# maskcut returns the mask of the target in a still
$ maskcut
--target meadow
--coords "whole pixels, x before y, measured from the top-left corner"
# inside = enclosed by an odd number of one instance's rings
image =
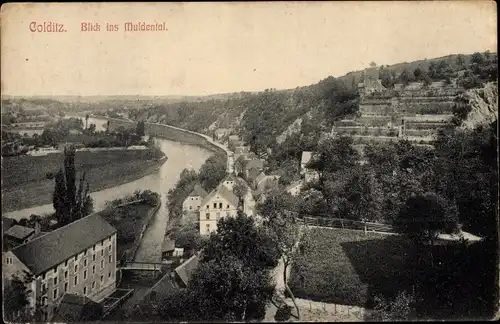
[[[3,158],[2,163],[2,212],[6,212],[51,203],[54,186],[54,175],[63,165],[64,154],[50,154],[45,156],[19,156]],[[85,170],[91,193],[135,180],[147,175],[161,165],[166,160],[159,160],[160,153],[149,151],[114,151],[92,152],[76,152],[75,159],[75,165],[78,177]]]

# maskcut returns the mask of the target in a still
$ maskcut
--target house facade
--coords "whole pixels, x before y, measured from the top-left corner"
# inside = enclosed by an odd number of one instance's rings
[[[220,218],[227,217],[232,217],[236,216],[239,198],[232,192],[232,185],[234,185],[234,181],[232,181],[230,177],[227,177],[222,183],[203,199],[199,212],[199,229],[201,235],[207,235],[217,230],[217,222]],[[231,189],[227,188],[227,184],[231,185]]]
[[[198,211],[201,205],[203,199],[208,195],[206,191],[198,184],[196,184],[191,192],[188,196],[184,201],[182,207],[183,205],[183,211],[188,212],[194,212]]]
[[[57,307],[65,293],[88,297],[97,303],[114,292],[116,288],[116,250],[117,244],[116,229],[108,223],[98,214],[92,214],[65,226],[38,237],[3,254],[3,279],[8,279],[16,275],[23,279],[25,271],[34,278],[28,285],[29,293],[29,302],[32,309],[39,306],[42,320],[51,320]]]

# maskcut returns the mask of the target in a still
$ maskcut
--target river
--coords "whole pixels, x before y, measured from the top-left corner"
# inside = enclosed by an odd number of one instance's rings
[[[185,168],[198,170],[204,162],[212,153],[205,149],[195,146],[183,144],[159,138],[155,138],[162,150],[168,158],[166,162],[156,171],[140,179],[121,185],[107,189],[91,193],[93,199],[95,212],[104,209],[105,202],[131,194],[137,190],[144,190],[148,189],[160,194],[162,205],[157,213],[151,221],[150,225],[145,232],[142,240],[137,252],[135,259],[146,262],[158,262],[161,258],[161,247],[168,219],[168,212],[166,208],[168,191],[174,187],[179,178],[181,171]],[[11,212],[3,214],[5,217],[9,217],[17,219],[28,217],[32,214],[36,214],[40,215],[53,212],[53,208],[52,204],[48,204]],[[94,118],[89,118],[88,124],[96,124],[96,130],[104,130],[106,126],[106,120]]]

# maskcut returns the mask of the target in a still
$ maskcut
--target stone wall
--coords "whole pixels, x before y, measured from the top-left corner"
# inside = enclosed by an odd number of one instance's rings
[[[227,156],[227,151],[220,143],[214,143],[209,136],[172,126],[168,125],[145,122],[145,130],[148,135],[163,138],[167,140],[175,141],[180,143],[198,146],[214,152],[225,154]],[[128,128],[135,127],[136,122],[127,120],[109,118],[105,118],[109,120],[109,130],[113,131],[117,129],[121,126]]]

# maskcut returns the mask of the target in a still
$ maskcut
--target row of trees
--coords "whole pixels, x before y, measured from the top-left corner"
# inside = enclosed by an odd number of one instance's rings
[[[482,86],[483,83],[496,80],[497,76],[497,54],[488,52],[482,53],[477,52],[469,57],[460,54],[456,56],[454,63],[446,59],[431,62],[427,65],[424,64],[412,70],[404,69],[399,75],[390,67],[381,67],[379,70],[379,78],[385,87],[390,88],[394,86],[394,84],[399,83],[406,85],[411,82],[423,82],[425,86],[430,84],[434,81],[445,81],[450,83],[452,78],[457,78],[458,85],[468,89]],[[461,74],[457,73],[462,70]]]

